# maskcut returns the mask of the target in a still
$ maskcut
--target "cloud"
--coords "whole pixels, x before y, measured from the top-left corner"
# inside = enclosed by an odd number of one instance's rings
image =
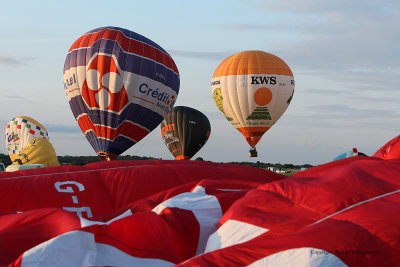
[[[394,72],[400,73],[398,50],[398,44],[400,40],[400,27],[392,27],[399,24],[400,8],[400,3],[394,0],[390,1],[336,1],[323,0],[319,1],[307,0],[302,1],[290,0],[281,1],[263,1],[260,5],[259,1],[250,1],[258,12],[265,12],[268,24],[252,23],[238,23],[226,24],[222,28],[245,32],[251,30],[265,31],[265,34],[257,34],[257,43],[264,42],[266,48],[274,44],[279,45],[278,52],[296,64],[298,69],[307,70],[349,70],[360,68],[371,70],[392,68]]]
[[[371,90],[370,94],[364,91],[358,91],[326,89],[306,89],[301,92],[302,96],[307,98],[314,97],[319,97],[326,98],[339,97],[343,101],[350,103],[354,103],[354,105],[365,104],[376,106],[384,106],[388,109],[390,107],[396,107],[400,100],[400,94],[377,94]],[[385,90],[375,90],[381,92]],[[296,97],[296,91],[295,94]]]
[[[316,79],[313,77],[317,76],[321,77],[327,81],[321,81],[315,82],[315,88],[324,88],[328,86],[332,88],[331,83],[337,84],[331,90],[336,91],[344,91],[356,93],[357,92],[380,92],[384,94],[390,93],[393,98],[393,93],[399,92],[400,82],[400,75],[390,70],[375,70],[365,71],[342,69],[344,70],[319,70],[317,69],[313,72],[303,73],[305,72],[295,72],[296,68],[293,68],[295,77],[301,75],[307,75],[311,79]],[[300,83],[296,82],[296,87],[303,85]],[[325,92],[325,89],[321,90]]]
[[[350,98],[354,100],[354,101],[366,103],[374,103],[382,105],[383,104],[387,104],[391,103],[396,104],[396,107],[400,101],[400,96],[394,97],[383,97],[365,96],[354,96]]]
[[[348,121],[355,121],[364,119],[370,121],[372,119],[376,119],[385,118],[383,119],[392,118],[398,118],[399,116],[398,112],[397,112],[392,109],[377,109],[355,108],[352,106],[344,104],[336,104],[332,105],[316,105],[308,107],[309,110],[314,112],[314,115],[307,115],[308,119],[313,116],[319,118],[321,121],[326,120],[335,121],[333,120]]]
[[[319,89],[306,89],[302,92],[305,94],[321,95],[325,96],[330,95],[350,95],[352,94],[348,91],[342,90],[324,89],[325,90]]]
[[[17,58],[19,57],[4,56],[0,55],[0,65],[7,66],[19,67],[20,66],[26,66],[28,62],[33,60],[35,58],[31,57],[23,57]]]
[[[380,92],[384,91],[392,93],[399,90],[400,72],[400,57],[398,53],[398,44],[400,40],[400,28],[392,27],[399,24],[400,8],[399,1],[369,2],[352,1],[344,2],[320,1],[299,1],[285,0],[277,2],[269,2],[262,6],[266,12],[276,11],[284,15],[285,19],[277,21],[275,25],[269,25],[272,29],[276,28],[285,33],[277,51],[284,56],[285,60],[296,74],[313,74],[336,83],[339,90],[357,91],[361,92],[370,91]],[[271,40],[264,41],[266,47],[270,46]]]
[[[0,65],[9,66],[17,66],[26,65],[24,60],[19,59],[6,56],[0,56]]]
[[[294,14],[320,14],[324,15],[329,14],[337,14],[335,13],[351,15],[355,16],[360,13],[367,13],[373,16],[377,12],[384,12],[395,13],[395,9],[398,5],[398,0],[376,1],[366,2],[362,0],[344,1],[339,1],[321,0],[317,1],[311,0],[304,0],[300,1],[294,0],[282,0],[280,1],[267,1],[260,4],[255,4],[256,8],[260,8],[271,11],[285,13],[290,12]]]
[[[0,96],[2,99],[8,101],[2,104],[5,105],[14,102],[22,103],[27,104],[27,103],[36,104],[41,103],[41,101],[38,101],[34,100],[30,97],[25,97],[21,94],[17,94],[19,95],[0,95]]]
[[[252,30],[279,30],[274,27],[275,26],[277,25],[265,24],[259,24],[241,23],[233,23],[229,24],[226,24],[221,26],[222,29],[235,30],[243,31]],[[287,28],[288,30],[290,29],[288,28]]]
[[[1,99],[2,98],[10,100],[18,100],[18,101],[22,100],[26,100],[28,99],[22,96],[12,95],[1,95]]]
[[[219,26],[226,31],[236,31],[244,38],[254,38],[256,33],[257,46],[265,47],[265,51],[273,53],[282,58],[291,68],[295,76],[304,74],[318,76],[328,81],[332,81],[338,91],[381,92],[393,93],[398,91],[400,79],[400,57],[398,53],[398,43],[400,43],[400,27],[392,27],[399,24],[400,10],[400,2],[394,0],[366,2],[361,0],[342,2],[337,2],[326,0],[317,1],[309,0],[300,1],[292,0],[285,0],[281,1],[246,1],[246,5],[251,6],[259,13],[263,12],[266,16],[266,22],[261,24],[257,21],[242,23],[240,21],[226,24]]]

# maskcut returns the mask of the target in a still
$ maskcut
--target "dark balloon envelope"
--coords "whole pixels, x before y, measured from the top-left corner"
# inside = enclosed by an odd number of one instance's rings
[[[161,133],[165,144],[172,154],[177,160],[188,160],[194,156],[204,145],[207,141],[210,135],[211,127],[209,120],[202,112],[192,108],[184,106],[178,106],[173,108],[171,112],[165,117],[161,124]]]
[[[76,40],[68,51],[64,67],[64,86],[71,109],[82,131],[99,157],[105,160],[114,159],[143,138],[158,126],[174,105],[179,91],[179,72],[173,60],[167,52],[157,44],[145,37],[129,30],[115,27],[105,27],[95,29],[85,34]]]

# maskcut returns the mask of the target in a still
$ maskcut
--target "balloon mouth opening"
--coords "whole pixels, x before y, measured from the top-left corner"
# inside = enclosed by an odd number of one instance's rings
[[[97,152],[97,154],[101,160],[102,159],[104,161],[108,161],[115,160],[117,157],[118,156],[110,153],[104,152]]]
[[[255,146],[254,146],[250,148],[249,153],[249,157],[258,157],[258,153]]]
[[[190,160],[191,158],[191,157],[183,155],[178,155],[180,156],[176,156],[175,159],[178,160]]]

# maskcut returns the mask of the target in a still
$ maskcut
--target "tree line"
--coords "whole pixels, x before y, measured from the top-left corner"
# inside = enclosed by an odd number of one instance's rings
[[[259,161],[255,162],[228,162],[234,164],[245,165],[265,169],[269,167],[275,167],[281,169],[294,169],[309,168],[314,166],[309,164],[297,165],[292,164],[270,163],[265,163]],[[71,156],[67,155],[65,156],[57,156],[59,162],[63,165],[84,165],[95,162],[102,161],[98,156]],[[117,158],[117,160],[161,160],[161,158],[157,158],[141,156],[129,155],[122,155]],[[5,154],[0,153],[0,162],[7,166],[11,164],[10,156]],[[203,161],[205,160],[201,157],[198,157],[194,160]],[[217,163],[223,163],[221,162],[214,162]]]

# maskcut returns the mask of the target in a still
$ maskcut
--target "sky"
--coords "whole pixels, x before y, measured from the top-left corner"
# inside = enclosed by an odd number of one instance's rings
[[[254,162],[304,164],[318,165],[332,161],[336,156],[355,147],[366,155],[372,155],[382,146],[400,133],[400,52],[400,4],[398,0],[367,1],[291,0],[269,1],[246,0],[160,1],[71,1],[7,1],[2,4],[0,23],[1,40],[0,45],[0,129],[5,129],[9,121],[16,116],[30,116],[46,127],[57,155],[85,156],[96,155],[81,131],[70,109],[63,86],[63,68],[68,49],[76,39],[90,30],[105,26],[116,26],[136,32],[154,41],[166,50],[174,60],[180,73],[180,89],[176,105],[192,107],[204,113],[211,122],[211,134],[207,144],[193,157],[218,162]],[[293,98],[287,110],[273,127],[266,132],[257,146],[258,158],[248,158],[249,146],[242,135],[226,120],[213,101],[211,89],[211,78],[218,65],[229,56],[245,50],[261,50],[276,55],[285,61],[293,72],[296,85]],[[159,126],[146,137],[122,154],[154,157],[164,159],[174,159],[161,138]],[[0,153],[7,154],[5,142],[0,142]]]

